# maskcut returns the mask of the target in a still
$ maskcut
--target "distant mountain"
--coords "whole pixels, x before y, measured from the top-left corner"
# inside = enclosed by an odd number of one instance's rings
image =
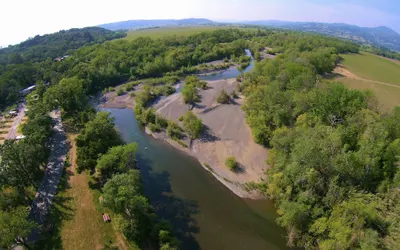
[[[98,27],[85,27],[87,28],[64,30],[51,34],[41,35],[43,36],[38,35],[19,44],[0,49],[0,64],[14,63],[18,63],[22,61],[37,61],[44,60],[49,57],[53,59],[62,56],[70,50],[75,49],[87,44],[100,43],[113,39],[126,36],[126,32],[116,32]],[[9,62],[12,57],[13,61]]]
[[[113,30],[133,29],[153,27],[160,26],[186,26],[203,25],[207,25],[215,23],[210,20],[202,18],[190,18],[188,19],[165,19],[143,20],[131,20],[118,22],[99,25],[98,26],[106,29]]]
[[[392,29],[383,26],[371,28],[345,24],[341,23],[327,23],[305,22],[292,22],[273,20],[268,20],[254,21],[240,22],[240,23],[252,25],[258,25],[290,29],[307,32],[314,32],[351,40],[363,44],[370,44],[378,47],[382,47],[397,51],[400,51],[400,35]]]

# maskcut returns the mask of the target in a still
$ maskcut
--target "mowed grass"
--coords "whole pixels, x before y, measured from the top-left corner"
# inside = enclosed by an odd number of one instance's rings
[[[400,87],[390,86],[372,82],[362,80],[358,80],[347,78],[338,78],[337,80],[344,83],[347,86],[352,89],[369,90],[373,92],[377,99],[378,99],[381,111],[385,112],[389,112],[395,107],[400,105]]]
[[[369,53],[362,52],[359,54],[342,54],[341,56],[344,60],[340,63],[343,65],[349,70],[356,75],[362,78],[377,81],[400,85],[400,64],[388,59],[374,55]]]
[[[112,223],[104,223],[102,218],[103,208],[98,201],[97,190],[93,190],[89,184],[89,175],[85,172],[78,174],[75,168],[76,153],[75,136],[69,136],[72,146],[69,156],[69,159],[72,164],[65,169],[58,189],[58,193],[55,198],[48,221],[48,225],[52,225],[50,232],[43,233],[41,239],[34,247],[34,249],[64,249],[68,250],[85,249],[102,249],[115,246],[122,250],[129,248],[124,240],[120,238]]]
[[[219,29],[226,29],[237,28],[235,27],[213,26],[194,26],[192,27],[165,27],[152,29],[140,30],[135,30],[129,31],[124,39],[132,40],[141,37],[149,37],[154,39],[171,36],[188,36],[201,33],[202,32],[213,31]],[[255,28],[238,28],[239,29],[243,29],[250,30]]]

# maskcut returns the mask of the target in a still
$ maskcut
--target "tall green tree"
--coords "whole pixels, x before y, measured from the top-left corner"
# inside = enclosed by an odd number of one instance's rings
[[[15,244],[21,244],[25,245],[25,239],[37,225],[31,220],[27,219],[28,213],[25,207],[21,206],[7,212],[0,212],[0,247],[8,249],[12,247]]]
[[[50,109],[54,109],[60,107],[66,112],[70,114],[76,114],[80,111],[83,111],[87,106],[87,99],[83,85],[83,81],[76,77],[71,78],[65,78],[60,81],[60,83],[51,87],[45,92],[44,97],[44,101]]]
[[[108,150],[106,154],[103,155],[98,159],[96,169],[99,173],[101,179],[106,180],[110,178],[116,174],[124,173],[131,169],[134,169],[136,165],[136,160],[137,143],[132,143],[126,145],[113,147]]]
[[[110,117],[109,113],[103,112],[99,112],[93,120],[88,122],[82,130],[80,134],[76,139],[77,147],[77,164],[79,170],[89,169],[93,170],[97,164],[97,160],[101,155],[107,152],[109,148],[124,144],[119,134],[114,127],[114,119]]]

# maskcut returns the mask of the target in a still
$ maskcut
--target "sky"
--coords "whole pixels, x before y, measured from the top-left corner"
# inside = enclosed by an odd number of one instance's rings
[[[33,36],[56,32],[62,29],[78,28],[106,23],[137,19],[177,19],[194,17],[201,18],[207,18],[215,21],[266,20],[332,22],[345,23],[368,27],[387,26],[400,33],[400,0],[256,0],[127,0],[1,0],[0,6],[1,10],[0,19],[0,46],[19,43]]]

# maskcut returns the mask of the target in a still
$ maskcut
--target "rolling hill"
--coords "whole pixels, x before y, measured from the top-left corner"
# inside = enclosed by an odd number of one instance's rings
[[[94,43],[100,43],[117,38],[123,37],[127,34],[123,32],[116,32],[98,27],[85,27],[87,28],[64,30],[50,34],[42,35],[38,35],[19,44],[0,49],[0,64],[17,63],[22,60],[25,61],[39,61],[44,60],[49,57],[53,59],[56,57],[62,56],[70,50],[72,49],[76,49],[84,45]],[[11,58],[15,61],[10,61]]]
[[[400,34],[389,28],[384,26],[374,27],[371,28],[367,27],[361,27],[354,25],[339,23],[327,23],[305,22],[292,22],[272,20],[267,20],[265,21],[261,20],[257,21],[240,22],[240,23],[252,25],[258,25],[296,30],[306,32],[314,32],[337,37],[351,40],[366,45],[373,45],[378,47],[382,47],[397,51],[400,51]]]

